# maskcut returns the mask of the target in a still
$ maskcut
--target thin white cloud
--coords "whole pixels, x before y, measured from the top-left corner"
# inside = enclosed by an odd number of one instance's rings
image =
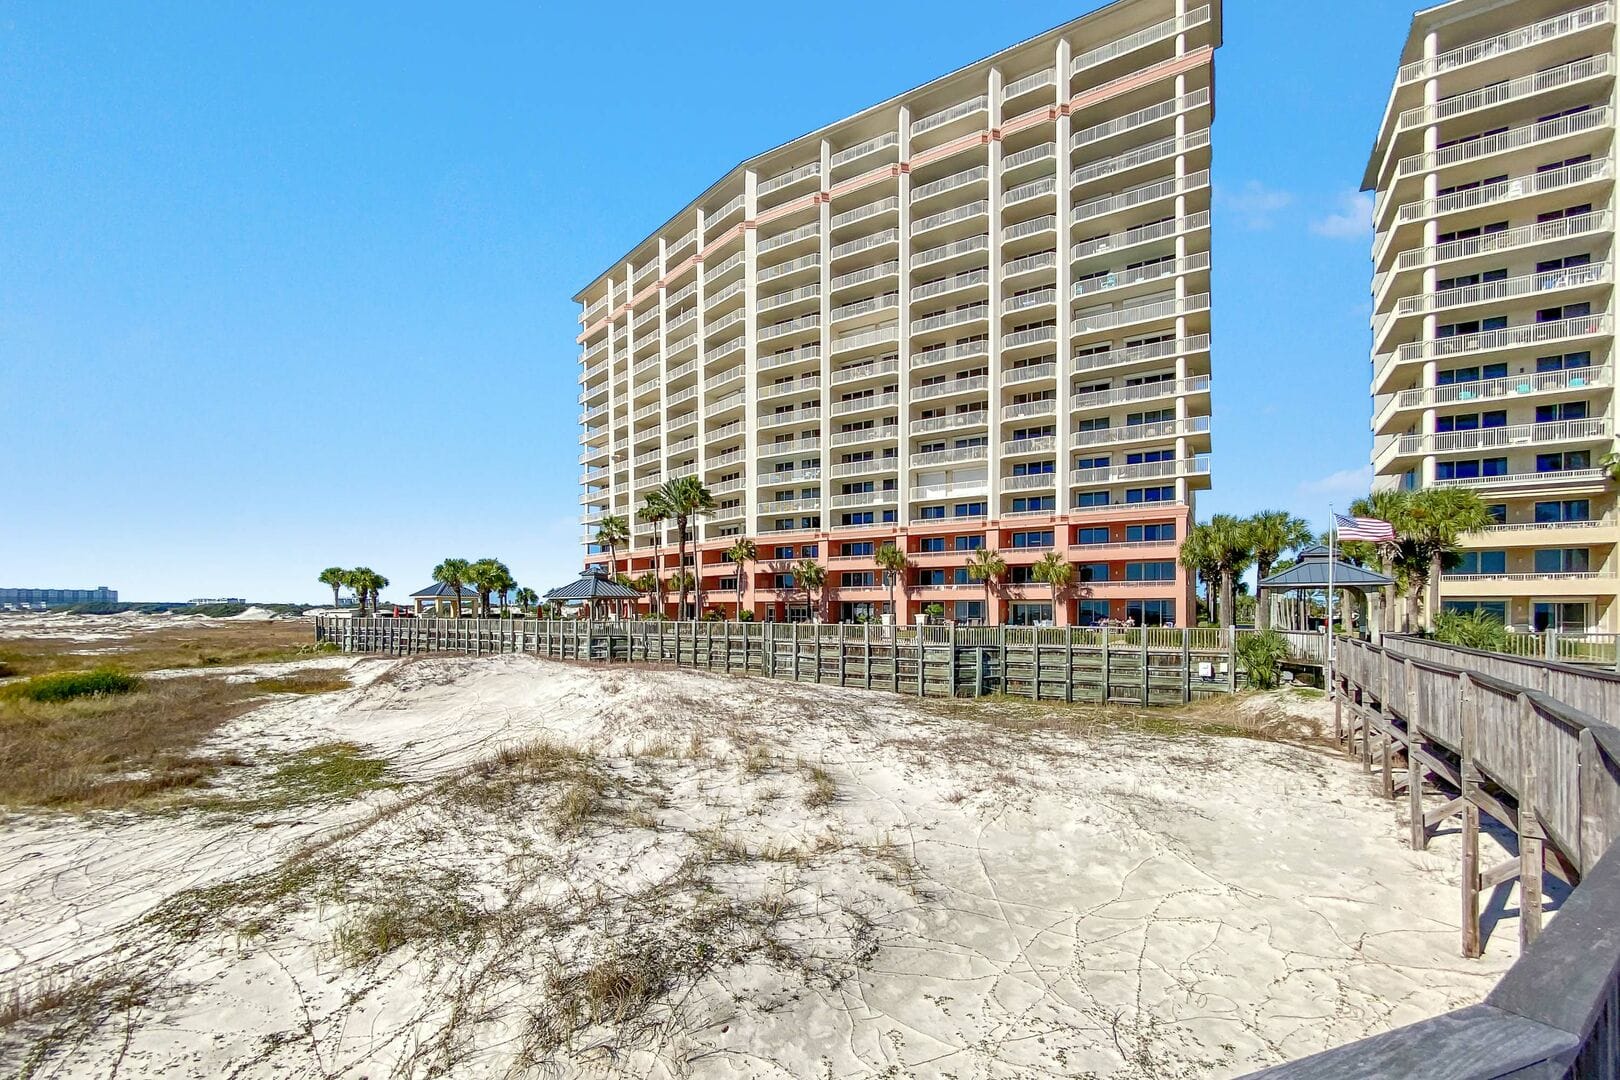
[[[1248,230],[1264,230],[1272,227],[1276,214],[1293,204],[1295,197],[1291,192],[1270,188],[1258,180],[1251,180],[1235,191],[1217,191],[1217,200],[1230,216]]]
[[[1312,220],[1308,226],[1314,235],[1336,239],[1358,239],[1371,237],[1374,198],[1369,194],[1361,192],[1346,192],[1339,196],[1336,210]]]
[[[1301,482],[1296,489],[1299,496],[1342,496],[1359,497],[1368,494],[1373,476],[1373,466],[1369,463],[1358,468],[1341,470],[1319,478]]]

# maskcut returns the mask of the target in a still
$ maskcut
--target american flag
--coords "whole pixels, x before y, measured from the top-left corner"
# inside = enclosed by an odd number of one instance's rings
[[[1392,542],[1395,538],[1394,529],[1389,522],[1374,518],[1357,518],[1334,514],[1335,527],[1340,541]]]

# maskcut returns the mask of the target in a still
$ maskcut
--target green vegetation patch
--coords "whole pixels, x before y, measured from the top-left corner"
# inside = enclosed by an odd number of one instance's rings
[[[103,667],[87,671],[70,671],[38,676],[5,688],[6,695],[41,703],[59,703],[81,698],[127,694],[139,689],[143,683],[139,678],[110,667]]]
[[[344,672],[335,668],[310,668],[282,675],[263,678],[254,681],[252,685],[256,689],[267,693],[308,695],[332,692],[348,688],[352,685]]]

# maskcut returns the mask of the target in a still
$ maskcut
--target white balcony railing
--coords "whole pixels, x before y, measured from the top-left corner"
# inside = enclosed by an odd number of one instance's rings
[[[1407,176],[1530,146],[1537,145],[1608,126],[1611,122],[1610,109],[1606,105],[1552,119],[1509,129],[1498,134],[1476,139],[1402,159],[1397,166],[1398,175]]]
[[[1071,137],[1071,148],[1075,149],[1179,114],[1209,104],[1210,96],[1208,88],[1200,88],[1182,96],[1153,104],[1123,116],[1075,132]]]
[[[888,293],[882,295],[865,298],[835,307],[830,310],[830,319],[835,322],[851,318],[877,313],[899,307],[899,293]]]
[[[1011,314],[1026,311],[1033,308],[1055,305],[1057,298],[1056,287],[1046,287],[1016,294],[1005,298],[1002,303],[1002,314]]]
[[[794,333],[817,328],[821,325],[819,313],[812,313],[759,328],[757,336],[760,341],[773,340]]]
[[[1410,315],[1557,291],[1603,283],[1610,280],[1611,264],[1599,262],[1586,265],[1515,277],[1402,298],[1397,303],[1396,312],[1401,315]]]
[[[1404,85],[1550,40],[1614,21],[1614,4],[1609,0],[1588,6],[1459,47],[1403,66],[1398,73],[1398,85]]]
[[[892,441],[897,439],[900,431],[898,423],[885,423],[867,427],[862,427],[851,430],[832,433],[829,445],[836,447],[857,444],[865,444],[880,441]]]
[[[890,195],[832,215],[829,222],[831,228],[836,229],[870,219],[877,216],[894,212],[900,208],[899,196]]]
[[[912,188],[911,199],[913,203],[969,185],[987,180],[989,175],[989,166],[979,165]]]
[[[760,414],[758,423],[762,427],[804,423],[820,419],[821,411],[819,404],[792,409]]]
[[[712,267],[705,270],[703,280],[706,286],[712,283],[730,271],[742,266],[746,255],[746,251],[739,251]]]
[[[820,235],[819,222],[812,222],[782,233],[759,239],[756,243],[756,257],[772,250]]]
[[[1208,211],[1200,211],[1181,219],[1174,219],[1137,227],[1105,237],[1084,241],[1071,247],[1071,258],[1077,260],[1134,246],[1186,232],[1193,232],[1210,227],[1210,215]]]
[[[1547,488],[1566,485],[1587,485],[1604,483],[1607,479],[1607,472],[1600,468],[1589,468],[1540,472],[1516,472],[1503,475],[1441,479],[1433,480],[1433,486],[1502,489],[1529,488]]]
[[[830,416],[840,416],[880,409],[892,409],[899,405],[899,393],[875,393],[867,395],[848,398],[833,402],[830,407]]]
[[[1057,365],[1054,361],[1003,368],[1002,384],[1013,385],[1056,378],[1057,373]],[[913,391],[914,399],[917,393]]]
[[[1430,199],[1404,204],[1397,209],[1396,222],[1402,224],[1568,187],[1578,184],[1611,179],[1614,168],[1611,159],[1603,158],[1518,177]]]
[[[1002,163],[1004,173],[1035,163],[1048,160],[1055,160],[1057,155],[1057,147],[1055,142],[1045,142],[1005,156]]]
[[[911,257],[910,268],[915,269],[961,255],[981,251],[988,251],[990,237],[986,234],[980,234],[916,253]]]
[[[898,229],[892,227],[833,246],[829,253],[830,258],[836,259],[898,242],[900,237]]]
[[[1210,466],[1208,455],[1198,455],[1190,457],[1160,461],[1071,470],[1069,478],[1072,485],[1083,486],[1149,479],[1159,479],[1208,474]]]
[[[832,351],[848,351],[880,344],[896,343],[899,339],[899,328],[897,323],[891,322],[879,326],[861,330],[852,333],[841,335],[832,341]]]
[[[813,161],[760,182],[757,188],[757,195],[761,196],[770,194],[804,180],[818,176],[820,172],[820,161]]]
[[[820,345],[813,343],[796,348],[762,356],[758,359],[758,365],[761,370],[768,370],[791,365],[819,360],[821,353]]]
[[[831,167],[836,168],[866,156],[897,145],[899,141],[899,132],[890,131],[832,154],[830,161]]]
[[[756,275],[757,282],[762,284],[790,274],[820,266],[820,252],[812,253],[759,269]]]
[[[1400,436],[1399,451],[1402,455],[1507,449],[1522,446],[1606,440],[1612,435],[1609,420],[1601,418],[1584,419]]]
[[[1004,278],[1017,276],[1026,273],[1041,270],[1055,269],[1057,262],[1057,255],[1055,251],[1042,251],[1011,260],[1002,265],[1002,274]]]
[[[1121,288],[1172,278],[1180,275],[1208,270],[1210,266],[1210,254],[1206,252],[1195,252],[1181,260],[1169,259],[1098,277],[1092,277],[1076,282],[1074,292],[1076,296],[1086,296]]]
[[[1584,367],[1411,389],[1397,395],[1399,408],[1408,409],[1441,406],[1480,401],[1487,401],[1567,390],[1585,390],[1612,386],[1612,370],[1607,366]]]
[[[888,358],[846,366],[832,372],[830,380],[831,385],[842,385],[866,379],[899,373],[900,367],[898,358]]]
[[[1189,11],[1185,14],[1147,27],[1076,56],[1071,63],[1071,76],[1137,50],[1166,40],[1208,22],[1211,16],[1210,7],[1206,5]]]
[[[913,468],[927,468],[988,460],[989,445],[961,447],[912,454],[909,459],[909,465]]]
[[[1190,296],[1125,306],[1109,311],[1082,314],[1073,320],[1071,327],[1073,333],[1079,334],[1105,330],[1141,322],[1175,317],[1208,309],[1210,298],[1207,292]]]
[[[834,277],[830,281],[830,288],[835,291],[878,280],[898,274],[900,264],[896,258],[866,267]]]
[[[1039,197],[1053,194],[1056,190],[1056,181],[1054,177],[1046,176],[1008,189],[1003,193],[1003,206],[1011,206]]]
[[[966,359],[988,358],[989,352],[989,340],[981,338],[976,340],[916,350],[912,352],[912,367],[920,367]]]
[[[1002,420],[1020,420],[1036,417],[1056,415],[1059,404],[1058,400],[1054,397],[1003,406],[1000,416]]]
[[[1056,450],[1057,444],[1056,436],[1043,435],[1005,441],[1000,445],[1002,456],[1019,456],[1042,453],[1048,453]]]
[[[1612,315],[1595,315],[1531,324],[1478,333],[1410,343],[1400,347],[1396,354],[1401,363],[1482,353],[1505,349],[1536,346],[1614,333]]]
[[[913,320],[910,326],[910,332],[914,335],[985,320],[989,317],[989,304],[980,302],[952,310],[929,315]]]
[[[1210,416],[1197,416],[1183,419],[1148,423],[1130,424],[1102,429],[1096,429],[1074,432],[1071,436],[1071,444],[1076,448],[1127,442],[1151,441],[1205,433],[1210,430]]]
[[[1466,113],[1530,96],[1608,73],[1612,68],[1609,53],[1602,53],[1552,68],[1443,99],[1433,104],[1409,108],[1399,115],[1397,127],[1402,130],[1432,124]]]
[[[877,474],[898,471],[899,465],[899,456],[892,455],[862,460],[836,463],[830,467],[829,473],[833,478],[841,477]]]
[[[1118,194],[1103,197],[1076,204],[1073,210],[1073,221],[1079,222],[1164,199],[1206,186],[1209,182],[1209,170],[1200,170],[1181,177],[1172,177],[1142,185]]]
[[[915,286],[911,291],[911,300],[915,302],[976,286],[987,284],[989,279],[989,271],[985,269],[975,269],[958,273],[945,278]]]
[[[1003,227],[1003,242],[1012,242],[1026,237],[1055,231],[1057,227],[1057,219],[1055,215],[1044,215]]]
[[[1092,408],[1167,397],[1171,397],[1208,392],[1210,387],[1210,376],[1197,376],[1177,381],[1170,379],[1135,384],[1122,387],[1078,393],[1071,396],[1069,405],[1076,409]]]
[[[909,430],[910,435],[928,434],[934,432],[954,430],[987,425],[990,415],[988,409],[976,409],[972,410],[910,421]]]
[[[982,199],[914,220],[910,232],[914,237],[923,233],[952,224],[989,214],[989,201]]]
[[[756,306],[759,311],[766,312],[792,304],[819,297],[820,293],[820,283],[813,283],[794,289],[774,294],[760,299]]]
[[[1003,349],[1014,349],[1037,344],[1056,343],[1058,332],[1056,325],[1045,325],[1023,329],[1005,334],[1002,338]]]
[[[1613,230],[1612,211],[1602,210],[1549,221],[1529,224],[1506,230],[1449,242],[1432,247],[1412,249],[1401,253],[1396,259],[1396,270],[1414,269],[1433,263],[1438,263]]]
[[[1047,68],[1006,83],[1001,90],[1001,100],[1006,101],[1036,90],[1056,85],[1056,68]]]
[[[945,126],[957,120],[988,109],[989,102],[987,96],[982,94],[925,116],[913,122],[911,126],[911,135],[916,136]]]
[[[819,450],[821,444],[819,436],[760,443],[757,453],[762,457],[771,457],[802,454]]]
[[[1071,173],[1071,182],[1076,185],[1102,179],[1115,174],[1209,146],[1211,134],[1207,128],[1179,138],[1172,136],[1132,149],[1120,154],[1083,164]]]
[[[763,401],[797,394],[818,392],[821,385],[820,374],[804,376],[798,379],[790,379],[761,386],[757,392],[758,399]]]

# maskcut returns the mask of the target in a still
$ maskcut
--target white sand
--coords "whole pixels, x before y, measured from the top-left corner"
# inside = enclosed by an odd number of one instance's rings
[[[984,722],[987,712],[870,693],[682,673],[584,669],[523,657],[358,663],[355,690],[272,703],[234,722],[218,742],[255,759],[342,738],[388,759],[405,786],[349,801],[236,816],[18,817],[0,831],[0,984],[33,987],[102,975],[144,979],[137,1006],[96,1012],[98,1023],[26,1025],[0,1041],[0,1066],[42,1051],[44,1076],[584,1075],[673,1076],[1231,1076],[1480,1000],[1516,955],[1516,925],[1499,923],[1480,962],[1459,959],[1457,841],[1442,834],[1425,854],[1408,851],[1398,806],[1379,798],[1358,765],[1327,753],[1250,740],[1121,732],[1018,732]],[[589,748],[609,785],[608,812],[576,835],[556,835],[562,782],[519,784],[506,801],[455,796],[443,785],[501,748],[543,738]],[[650,1005],[612,1023],[573,1023],[567,1050],[541,1039],[574,977],[616,956],[662,978]],[[414,896],[448,927],[360,962],[339,952],[340,932],[370,910]],[[201,934],[175,934],[172,900],[161,929],[140,920],[182,891],[231,882],[227,902],[201,907]],[[260,888],[303,844],[332,839],[305,862],[327,876],[270,903]],[[818,765],[837,789],[830,804],[806,805]],[[239,770],[232,784],[248,789],[266,770]],[[752,746],[771,753],[745,768]]]

